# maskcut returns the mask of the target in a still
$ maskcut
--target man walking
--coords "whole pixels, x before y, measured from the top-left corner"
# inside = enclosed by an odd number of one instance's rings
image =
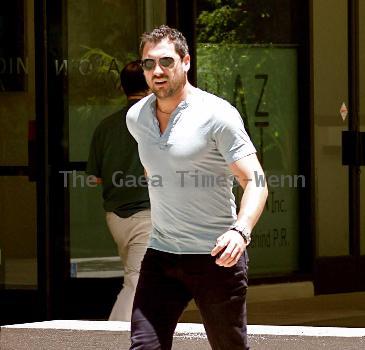
[[[129,108],[143,97],[147,95],[148,89],[139,61],[134,61],[127,64],[123,69],[120,76],[122,87],[128,99],[128,105],[116,113],[106,118],[99,124],[94,133],[91,144],[87,168],[87,173],[96,177],[96,181],[103,184],[103,190],[104,208],[106,212],[106,222],[116,244],[123,264],[124,274],[124,286],[118,296],[108,320],[130,321],[133,302],[141,261],[145,253],[151,230],[150,207],[147,185],[139,186],[143,182],[144,172],[142,165],[140,164],[136,142],[130,134],[126,126],[126,114]]]
[[[131,336],[131,349],[147,350],[158,349],[164,350],[171,349],[173,333],[179,318],[189,301],[194,298],[200,311],[209,341],[213,350],[237,350],[248,349],[246,326],[247,255],[246,248],[251,239],[250,234],[262,211],[267,197],[267,186],[258,187],[253,180],[255,176],[263,176],[263,172],[238,111],[226,101],[192,86],[187,79],[190,61],[186,40],[181,33],[166,26],[161,26],[143,35],[140,47],[145,78],[153,93],[134,105],[127,114],[127,126],[137,142],[141,161],[149,177],[159,176],[161,180],[158,184],[149,183],[153,228],[150,243],[143,261],[132,313]],[[232,191],[233,174],[245,189],[238,216]]]

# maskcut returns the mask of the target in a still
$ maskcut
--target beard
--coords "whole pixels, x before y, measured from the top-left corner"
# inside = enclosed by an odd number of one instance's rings
[[[157,87],[152,83],[150,87],[151,91],[159,98],[168,98],[174,96],[178,91],[182,90],[182,89],[186,83],[186,77],[184,73],[180,73],[182,74],[176,74],[172,79],[166,76],[155,77],[153,80],[158,79],[166,79],[166,86]]]

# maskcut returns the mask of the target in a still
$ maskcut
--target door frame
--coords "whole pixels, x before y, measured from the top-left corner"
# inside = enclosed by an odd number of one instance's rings
[[[22,287],[11,289],[0,289],[0,304],[1,314],[0,325],[28,322],[42,320],[47,317],[47,277],[46,275],[47,255],[45,247],[47,227],[47,196],[46,155],[45,138],[46,136],[45,127],[46,120],[45,116],[46,96],[44,32],[45,28],[44,23],[45,15],[44,11],[45,5],[44,0],[34,1],[34,41],[35,68],[35,122],[32,134],[32,139],[28,138],[28,165],[24,166],[0,166],[0,176],[27,176],[29,181],[36,182],[36,225],[37,247],[37,285],[35,289],[27,289]]]

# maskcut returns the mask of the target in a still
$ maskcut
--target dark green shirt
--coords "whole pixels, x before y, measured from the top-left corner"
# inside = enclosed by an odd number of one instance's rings
[[[113,212],[122,217],[128,217],[139,211],[150,208],[147,183],[144,176],[144,169],[139,160],[137,143],[128,131],[126,124],[126,114],[128,110],[137,100],[132,100],[126,107],[101,121],[95,130],[92,139],[87,167],[87,173],[102,179],[103,183],[103,197],[104,201],[103,206],[106,211]]]

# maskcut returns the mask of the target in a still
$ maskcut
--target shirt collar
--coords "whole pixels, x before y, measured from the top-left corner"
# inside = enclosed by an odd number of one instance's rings
[[[184,109],[188,107],[196,97],[200,94],[201,90],[198,88],[194,88],[188,95],[185,100],[181,101],[177,107],[176,110]],[[149,101],[151,110],[155,113],[156,113],[156,101],[157,99],[155,94],[151,94],[151,97]]]

